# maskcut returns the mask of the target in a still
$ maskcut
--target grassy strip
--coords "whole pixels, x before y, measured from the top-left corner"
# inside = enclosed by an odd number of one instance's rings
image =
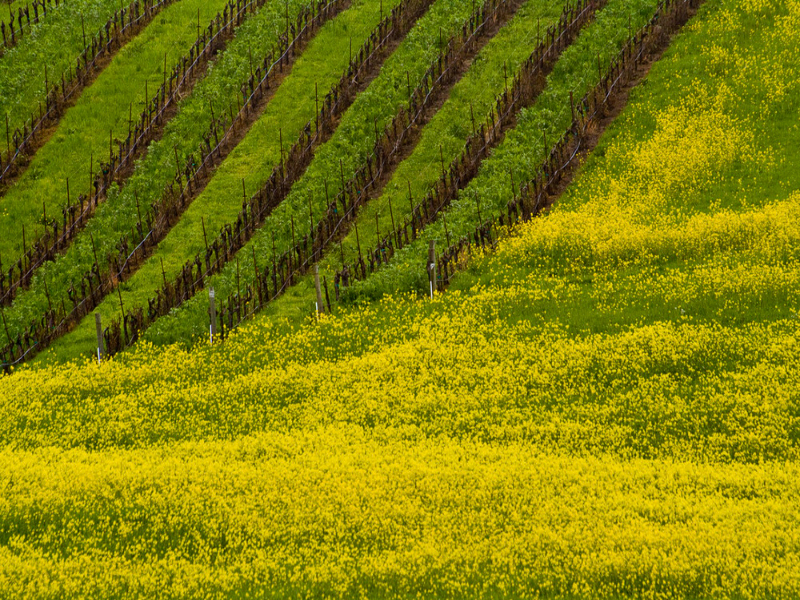
[[[244,23],[226,49],[209,67],[206,77],[196,85],[191,95],[181,101],[178,114],[168,123],[161,139],[151,144],[146,155],[138,161],[135,170],[122,189],[112,188],[105,203],[100,205],[95,215],[67,251],[54,262],[43,265],[35,274],[30,289],[21,292],[5,315],[14,336],[49,306],[44,289],[48,288],[57,305],[63,299],[68,303],[66,292],[71,282],[77,282],[94,262],[93,239],[101,260],[109,253],[116,253],[116,246],[121,236],[128,232],[138,221],[137,196],[144,212],[147,198],[159,197],[175,177],[175,153],[183,158],[196,151],[207,130],[213,104],[218,112],[224,109],[240,95],[240,87],[250,74],[250,55],[261,58],[270,51],[284,31],[286,3],[277,1],[268,4]],[[305,0],[295,0],[287,6],[292,19],[305,4]]]
[[[47,65],[50,83],[54,81],[74,63],[75,58],[85,49],[81,23],[82,17],[88,37],[93,34],[119,9],[119,0],[66,0],[59,8],[26,37],[25,42],[7,50],[0,61],[0,118],[8,117],[12,130],[31,116],[31,111],[37,107],[37,102],[45,100],[45,80],[44,65]],[[3,134],[5,126],[2,122]]]
[[[326,90],[337,81],[349,62],[351,35],[354,48],[359,48],[381,18],[392,6],[370,1],[357,3],[323,27],[296,62],[290,74],[283,82],[261,116],[238,146],[217,169],[209,183],[165,241],[157,253],[146,262],[134,278],[120,286],[124,303],[127,307],[144,305],[162,281],[161,260],[171,276],[178,272],[189,255],[180,253],[179,247],[193,239],[196,248],[202,248],[204,239],[201,218],[206,219],[206,228],[213,235],[217,227],[228,220],[240,210],[242,197],[242,179],[245,175],[245,189],[253,191],[261,186],[280,159],[281,152],[279,140],[282,136],[287,150],[289,141],[298,138],[302,128],[315,113],[315,88]],[[56,344],[55,352],[71,356],[91,348],[92,324],[86,320],[75,332]],[[109,297],[99,309],[108,319],[119,314],[119,299]]]
[[[461,25],[473,9],[470,3],[439,3],[434,5],[384,65],[379,76],[348,110],[331,139],[316,152],[314,160],[282,205],[276,208],[242,254],[248,258],[254,253],[267,263],[272,257],[272,235],[280,252],[292,243],[292,220],[296,221],[296,235],[303,236],[308,225],[309,209],[318,215],[323,213],[327,205],[325,188],[327,180],[328,195],[332,197],[340,190],[342,174],[348,179],[372,151],[377,127],[380,131],[408,99],[408,85],[416,86],[440,48]],[[145,335],[158,339],[188,339],[204,330],[205,318],[202,311],[208,302],[203,297],[192,300],[175,315],[162,319]],[[208,284],[224,294],[236,289],[237,265],[233,262]],[[239,277],[246,281],[253,276],[253,264],[251,259],[239,263]]]
[[[0,252],[6,264],[12,264],[22,253],[22,227],[26,228],[28,242],[41,234],[36,227],[41,224],[43,202],[48,214],[60,217],[61,207],[66,201],[66,181],[71,181],[72,200],[79,193],[89,193],[89,176],[93,161],[95,172],[102,156],[108,157],[110,134],[113,130],[119,140],[128,137],[130,115],[137,115],[150,96],[145,94],[147,82],[156,90],[164,77],[164,64],[170,67],[187,52],[196,39],[198,13],[201,23],[206,24],[225,4],[225,0],[209,3],[202,0],[185,0],[169,7],[139,35],[125,46],[91,86],[84,91],[77,103],[63,116],[55,134],[36,154],[26,170],[0,201]]]
[[[570,90],[579,99],[598,79],[598,58],[606,62],[617,53],[628,37],[631,28],[638,28],[651,17],[658,0],[611,0],[605,9],[598,13],[596,21],[582,31],[578,39],[562,55],[548,79],[547,86],[534,105],[520,112],[517,127],[509,131],[501,144],[482,165],[479,173],[445,213],[449,232],[453,240],[472,231],[478,221],[476,197],[480,199],[482,215],[497,214],[511,198],[510,171],[518,182],[532,178],[544,158],[543,135],[548,139],[548,147],[559,139],[571,122],[569,99]],[[396,252],[390,264],[383,267],[363,282],[358,282],[346,291],[345,298],[350,302],[370,298],[374,299],[396,290],[414,290],[424,293],[427,288],[427,273],[424,267],[429,239],[439,240],[441,245],[446,238],[443,222],[439,220],[425,229],[415,242]],[[408,216],[408,202],[402,212],[400,218]]]
[[[413,198],[422,197],[440,176],[442,160],[447,166],[461,152],[465,139],[472,131],[472,114],[480,122],[493,104],[496,97],[538,43],[537,30],[543,31],[558,18],[565,3],[559,0],[552,0],[546,3],[530,2],[523,6],[513,20],[496,35],[478,55],[467,73],[454,87],[448,99],[423,131],[421,138],[411,155],[398,166],[380,197],[372,200],[360,209],[355,223],[339,248],[331,251],[320,261],[320,275],[332,283],[337,270],[341,268],[343,258],[349,264],[358,258],[358,244],[363,249],[375,247],[381,231],[385,234],[393,225],[392,217],[399,220],[409,209],[409,185]],[[314,306],[313,278],[305,277],[288,293],[265,311],[280,317],[297,317],[308,313],[309,308]],[[354,232],[358,227],[358,243]]]
[[[0,10],[3,14],[0,18],[8,22],[9,16],[4,14],[7,9],[9,11],[9,15],[13,15],[16,20],[19,8],[23,8],[27,5],[31,7],[29,10],[31,16],[31,20],[33,20],[33,9],[31,0],[6,0],[1,3],[7,7]],[[59,6],[65,3],[60,1],[59,1]],[[48,16],[50,12],[50,8],[48,6]],[[64,0],[65,2],[69,2],[71,0]],[[40,9],[40,19],[42,14]]]

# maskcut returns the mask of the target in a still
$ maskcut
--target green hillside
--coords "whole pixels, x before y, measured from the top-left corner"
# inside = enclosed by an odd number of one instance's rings
[[[672,18],[694,3],[609,0],[561,51],[536,98],[523,108],[471,180],[407,242],[393,244],[385,261],[340,289],[329,311],[314,315],[313,271],[301,272],[283,294],[209,343],[208,286],[218,291],[219,328],[238,291],[253,282],[252,259],[271,265],[273,234],[279,255],[290,247],[291,219],[298,229],[325,209],[325,182],[333,196],[372,151],[375,136],[406,101],[445,39],[460,30],[473,5],[439,0],[431,5],[348,108],[282,202],[192,298],[151,325],[131,348],[97,362],[91,317],[29,363],[12,367],[0,381],[0,596],[36,598],[659,598],[786,599],[800,596],[800,402],[800,307],[800,146],[800,1],[706,0],[671,37]],[[421,199],[472,135],[472,114],[484,124],[510,80],[567,3],[527,0],[463,66],[415,142],[317,263],[328,282],[386,235],[389,201],[397,222],[411,213],[406,193]],[[346,65],[350,34],[367,36],[388,4],[354,3],[317,33],[252,126],[158,249],[120,290],[126,305],[145,303],[159,285],[161,258],[172,276],[204,246],[197,224],[235,220],[244,192],[261,185],[280,157],[273,130],[294,131],[314,115],[313,76],[335,79]],[[425,259],[432,239],[444,266],[448,237],[464,249],[431,298]],[[553,183],[545,209],[531,219],[509,218],[536,176]],[[233,42],[193,94],[210,94],[212,79],[246,54]],[[629,61],[640,48],[647,48],[630,81],[613,67],[620,50]],[[6,309],[7,327],[18,327],[32,288]],[[127,185],[145,185],[151,158],[161,151],[156,142]],[[171,123],[173,135],[192,130],[183,111]],[[118,311],[110,296],[99,310],[107,324]],[[596,120],[585,113],[608,93],[610,100]],[[557,180],[553,167],[574,153],[576,158]],[[89,227],[112,227],[101,209]],[[49,289],[60,294],[66,280],[53,279]]]

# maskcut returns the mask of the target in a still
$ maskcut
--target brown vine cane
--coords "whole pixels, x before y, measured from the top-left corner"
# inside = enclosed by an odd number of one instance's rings
[[[11,11],[8,26],[4,22],[0,21],[0,35],[2,38],[2,48],[0,48],[0,56],[3,56],[4,51],[13,47],[30,31],[32,27],[40,22],[43,18],[47,16],[48,10],[59,7],[60,3],[63,4],[63,0],[33,0],[32,2],[18,8],[18,12],[16,18],[18,24],[17,28],[14,27],[15,15]],[[41,17],[39,13],[40,8],[42,12]],[[31,11],[34,15],[31,19]],[[23,16],[25,20],[23,23]]]

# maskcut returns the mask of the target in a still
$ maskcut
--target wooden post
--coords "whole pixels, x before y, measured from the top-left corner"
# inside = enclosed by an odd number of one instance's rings
[[[96,312],[95,315],[96,328],[97,344],[97,354],[98,364],[102,363],[102,358],[104,353],[103,346],[103,336],[101,320],[101,316],[99,312]]]
[[[428,259],[428,270],[430,289],[430,294],[432,300],[436,284],[436,269],[435,246],[435,240],[429,240]]]
[[[241,305],[241,298],[240,275],[240,269],[238,256],[237,254],[236,263],[237,272],[236,270],[237,289],[237,300]]]
[[[175,145],[174,148],[174,154],[176,162],[177,178],[178,176],[179,181],[179,185],[181,185],[182,187],[181,170],[180,163],[178,155],[177,145]]]
[[[325,307],[323,301],[321,290],[320,280],[319,273],[319,265],[315,263],[314,268],[314,279],[316,295],[316,300],[317,312],[321,314],[325,312]]]
[[[210,343],[213,344],[216,333],[216,317],[215,296],[215,292],[214,288],[209,288],[209,305],[210,327]]]
[[[134,194],[137,206],[137,211],[138,221],[141,225],[143,223],[142,220],[140,209],[140,205],[138,197],[138,195],[135,191]]]
[[[120,306],[122,317],[123,325],[125,333],[125,344],[129,343],[128,342],[127,335],[127,331],[124,307],[121,295],[121,290],[119,284],[117,287],[118,295]],[[133,334],[131,332],[131,337]]]
[[[43,278],[44,290],[48,303],[49,309],[52,313],[53,309],[51,299],[46,281],[46,278]]]
[[[392,208],[391,197],[389,199],[389,206],[390,218],[392,230],[392,231],[393,236],[396,232],[395,224],[393,216],[393,212]]]

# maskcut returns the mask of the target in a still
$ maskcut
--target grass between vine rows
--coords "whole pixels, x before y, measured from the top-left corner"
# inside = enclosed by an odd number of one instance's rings
[[[8,594],[42,598],[52,593],[114,597],[123,582],[130,597],[177,593],[186,598],[260,596],[414,597],[685,598],[790,598],[800,596],[798,529],[800,429],[797,297],[800,250],[800,175],[796,173],[800,69],[800,5],[773,1],[708,0],[637,89],[551,212],[518,228],[433,301],[399,293],[292,330],[275,318],[249,321],[220,346],[158,348],[145,343],[99,367],[86,361],[24,370],[0,379],[0,467],[5,491],[0,508],[0,586]]]
[[[577,102],[599,79],[598,61],[606,65],[615,57],[632,32],[645,24],[654,13],[659,0],[612,0],[582,32],[570,48],[565,50],[547,80],[547,85],[534,104],[522,110],[517,119],[517,126],[507,133],[504,140],[482,164],[478,174],[444,213],[452,241],[473,230],[478,221],[477,196],[480,201],[482,215],[496,214],[511,198],[511,171],[518,186],[534,176],[546,154],[544,150],[544,136],[548,143],[547,153],[571,124],[570,90]],[[417,291],[423,293],[427,290],[427,276],[424,265],[429,239],[438,240],[439,247],[447,246],[443,223],[440,218],[424,230],[417,240],[396,253],[391,262],[364,281],[356,283],[347,292],[345,298],[349,302],[378,298],[393,290]],[[407,203],[399,203],[403,216],[409,213]]]
[[[47,263],[36,272],[30,289],[20,293],[6,313],[10,331],[20,331],[48,306],[44,282],[57,304],[63,297],[67,303],[66,291],[71,282],[77,282],[95,261],[91,240],[93,236],[100,257],[115,251],[119,239],[138,221],[137,196],[143,212],[151,201],[157,199],[175,175],[175,151],[183,161],[188,154],[196,151],[210,123],[212,104],[217,114],[235,102],[241,84],[250,73],[250,55],[263,58],[277,42],[278,36],[284,33],[286,4],[277,0],[267,4],[240,26],[235,37],[220,56],[211,63],[204,78],[196,84],[191,94],[180,102],[178,114],[167,124],[161,138],[149,146],[147,154],[137,161],[134,172],[121,189],[112,187],[107,199],[64,255],[51,263]],[[290,18],[294,18],[305,4],[305,0],[296,0],[288,5]]]
[[[17,15],[16,10],[21,7],[25,8],[24,7],[29,4],[28,0],[7,0],[2,3],[2,8],[0,8],[0,19],[1,19],[7,22],[9,17],[6,11],[11,10],[15,16]],[[48,13],[49,15],[49,8]]]

